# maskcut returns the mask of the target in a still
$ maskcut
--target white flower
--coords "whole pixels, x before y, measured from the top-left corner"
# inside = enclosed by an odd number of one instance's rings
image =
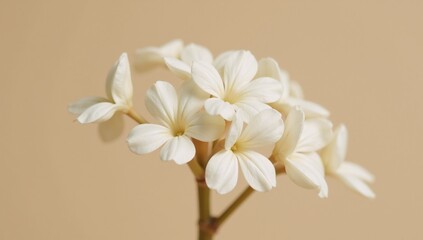
[[[228,135],[225,141],[224,149],[216,153],[209,161],[206,167],[206,182],[209,188],[214,189],[221,194],[229,193],[235,187],[238,177],[238,164],[240,165],[244,176],[249,185],[254,189],[258,191],[267,191],[276,186],[276,179],[275,168],[269,159],[256,151],[256,149],[273,144],[281,137],[283,130],[283,123],[280,113],[272,109],[267,109],[257,114],[244,129],[243,123],[237,114],[231,124]]]
[[[135,55],[135,62],[134,66],[141,71],[147,71],[159,66],[164,66],[164,57],[174,57],[176,58],[180,56],[181,51],[183,48],[183,41],[178,39],[169,42],[165,44],[160,47],[149,47],[137,49]]]
[[[117,111],[126,112],[132,108],[132,100],[133,92],[130,69],[127,54],[123,53],[110,71],[106,83],[106,90],[107,98],[99,97],[86,97],[72,104],[70,104],[68,110],[72,113],[78,115],[77,120],[81,123],[85,123],[102,122],[110,119]]]
[[[308,120],[304,120],[304,112],[298,107],[294,107],[289,113],[285,122],[285,131],[282,137],[276,144],[273,154],[274,158],[283,163],[287,174],[293,182],[302,187],[312,189],[319,189],[319,197],[328,197],[328,187],[324,177],[324,169],[322,161],[316,151],[325,146],[330,139],[332,124],[327,119],[317,118]]]
[[[194,61],[199,61],[209,63],[211,64],[213,61],[213,57],[210,51],[206,48],[200,45],[195,44],[191,43],[183,48],[180,54],[179,58],[170,56],[164,57],[165,62],[169,69],[177,76],[183,80],[191,79],[191,66]]]
[[[237,51],[229,54],[224,61],[224,68],[221,76],[216,68],[209,63],[203,62],[194,62],[192,66],[192,79],[202,90],[213,96],[205,102],[205,109],[211,115],[220,115],[226,120],[232,120],[237,110],[244,121],[248,122],[251,117],[263,110],[271,108],[265,103],[270,103],[279,100],[282,94],[283,89],[281,84],[277,80],[267,77],[260,78],[253,80],[257,72],[257,62],[254,56],[248,51]]]
[[[202,92],[198,93],[195,92],[195,85],[191,82],[186,82],[182,88],[179,98],[174,88],[170,83],[162,81],[157,81],[154,86],[147,91],[146,102],[146,106],[149,112],[159,121],[161,125],[155,124],[142,124],[135,127],[130,133],[127,140],[131,150],[138,154],[143,154],[151,152],[157,149],[163,145],[160,154],[161,160],[172,160],[179,164],[183,164],[188,162],[195,156],[195,148],[190,138],[194,138],[204,142],[213,141],[217,139],[224,133],[225,124],[222,118],[212,116],[200,111],[204,102],[204,96]]]
[[[336,177],[346,184],[350,188],[366,197],[371,198],[375,197],[374,193],[367,184],[374,181],[374,176],[369,172],[365,169],[358,165],[351,162],[345,161],[346,158],[347,142],[348,135],[346,127],[344,125],[340,125],[335,131],[335,133],[331,141],[321,152],[321,156],[324,163],[325,167],[326,174],[331,175]]]
[[[330,112],[323,107],[313,102],[304,100],[303,97],[303,93],[300,85],[296,82],[289,79],[289,75],[279,67],[278,63],[274,59],[270,58],[264,58],[259,61],[259,67],[258,73],[256,77],[271,77],[275,79],[279,80],[284,87],[284,91],[281,98],[277,101],[270,104],[272,107],[280,112],[286,117],[292,108],[299,105],[304,112],[306,118],[317,117],[328,117]]]

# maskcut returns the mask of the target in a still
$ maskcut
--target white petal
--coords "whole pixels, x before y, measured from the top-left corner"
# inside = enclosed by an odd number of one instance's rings
[[[225,120],[231,121],[235,114],[236,108],[237,107],[227,102],[222,101],[221,99],[215,98],[211,98],[207,100],[206,101],[204,107],[208,114],[213,115],[218,115],[222,116]]]
[[[256,100],[248,99],[243,99],[242,101],[236,102],[236,106],[238,107],[238,111],[243,121],[248,123],[254,116],[260,112],[271,108],[270,106],[266,104]]]
[[[225,86],[225,90],[231,92],[231,89],[242,89],[252,80],[255,75],[257,71],[258,65],[256,60],[254,56],[248,51],[237,51],[228,58],[225,65],[223,78]]]
[[[123,105],[127,105],[128,107],[132,107],[133,86],[132,85],[131,75],[129,65],[128,57],[126,53],[122,53],[120,57],[110,71],[107,80],[107,92],[109,92],[109,87],[110,89],[111,96],[115,103]]]
[[[192,160],[195,154],[195,147],[191,140],[188,136],[183,135],[181,136],[174,137],[167,141],[163,147],[162,148],[160,154],[161,159],[165,161],[173,160],[174,161],[178,164],[184,164]]]
[[[291,80],[290,82],[289,89],[289,93],[290,97],[298,99],[302,99],[304,98],[304,94],[301,85],[296,81]]]
[[[101,122],[109,120],[113,115],[116,111],[125,109],[125,107],[108,102],[102,102],[94,105],[93,105],[84,111],[77,119],[80,123],[88,123]]]
[[[205,101],[209,98],[209,94],[203,91],[191,80],[186,80],[182,85],[179,92],[178,120],[183,121],[190,121],[193,116],[203,108]]]
[[[345,161],[347,148],[348,134],[346,127],[344,125],[340,125],[335,131],[332,139],[326,147],[321,150],[322,159],[325,164],[327,172],[335,172],[344,161]]]
[[[233,54],[237,52],[235,51],[227,51],[225,52],[224,52],[218,56],[216,58],[213,63],[213,64],[217,70],[221,75],[223,75],[223,71],[224,67],[225,66],[227,61],[230,57]]]
[[[251,120],[238,139],[237,144],[244,149],[251,149],[263,147],[273,144],[279,140],[283,134],[284,126],[280,113],[273,109],[268,109],[259,113],[255,116]]]
[[[343,182],[351,189],[364,196],[371,199],[375,198],[375,194],[369,186],[361,179],[355,176],[351,175],[337,175],[338,178]]]
[[[237,141],[242,132],[244,123],[241,117],[239,116],[239,112],[237,112],[234,116],[230,126],[229,129],[227,136],[225,140],[225,148],[226,150],[230,150],[234,145]]]
[[[147,71],[153,68],[164,65],[163,57],[171,57],[178,58],[183,47],[183,42],[178,39],[170,42],[166,44],[161,47],[149,47],[136,50],[135,57],[135,66],[138,70],[143,71]]]
[[[232,151],[222,150],[213,155],[209,161],[206,167],[206,174],[205,172],[206,183],[208,187],[215,190],[221,194],[225,194],[233,190],[237,182],[238,176],[238,163],[236,158]]]
[[[179,78],[183,80],[186,80],[191,79],[191,66],[186,63],[176,58],[170,57],[164,57],[164,60],[168,68]]]
[[[289,105],[287,106],[289,107],[300,106],[303,110],[305,114],[306,118],[323,117],[329,117],[330,113],[329,111],[320,105],[316,103],[296,98],[289,98],[284,100],[283,104]]]
[[[281,155],[287,156],[294,152],[300,138],[303,126],[304,119],[304,115],[303,111],[299,108],[293,108],[289,113],[286,119],[285,124],[285,129],[282,138],[277,143],[274,151],[276,155],[283,154]]]
[[[374,175],[369,172],[369,171],[357,164],[350,162],[346,161],[342,163],[337,170],[338,175],[339,174],[346,175],[350,175],[358,178],[366,182],[373,182],[374,180]]]
[[[300,140],[299,140],[295,151],[300,152],[313,152],[318,150],[328,144],[332,137],[332,124],[329,120],[321,118],[315,118],[309,119],[304,121],[303,130],[301,134]]]
[[[210,51],[206,48],[202,46],[195,44],[189,44],[182,50],[181,55],[181,59],[190,66],[191,66],[193,61],[197,61],[206,62],[212,64],[213,61],[213,57]]]
[[[310,189],[319,189],[319,195],[322,197],[327,197],[328,193],[328,189],[327,184],[324,178],[324,173],[322,172],[323,166],[318,156],[309,154],[307,156],[306,154],[294,153],[287,157],[285,163],[286,172],[289,177],[293,182],[302,187]]]
[[[270,190],[276,186],[276,176],[275,169],[271,161],[264,156],[256,152],[252,151],[241,151],[243,152],[235,153],[239,161],[240,166],[244,176],[246,180],[252,188],[256,190],[261,192]]]
[[[219,74],[215,68],[211,64],[202,62],[194,62],[192,66],[191,74],[192,72],[192,78],[197,85],[203,90],[208,93],[216,97],[224,97],[224,88],[222,80]]]
[[[215,116],[211,116],[203,112],[197,114],[192,121],[188,123],[187,129],[185,131],[186,135],[204,142],[208,142],[216,140],[220,138],[224,134],[225,128],[225,121],[221,117]]]
[[[272,78],[265,77],[252,80],[247,86],[242,92],[242,98],[254,99],[262,102],[267,103],[278,101],[282,96],[283,92],[282,83]]]
[[[170,128],[172,127],[175,121],[177,116],[178,100],[176,92],[174,88],[170,83],[162,81],[157,81],[154,86],[153,86],[147,90],[145,102],[147,108],[149,112],[163,124]]]
[[[172,138],[171,133],[169,129],[163,126],[154,124],[142,124],[133,128],[129,134],[127,140],[130,150],[135,153],[139,154],[143,154],[152,152],[157,149],[161,146],[167,141]]]
[[[278,80],[283,87],[282,99],[283,98],[285,98],[289,96],[289,91],[290,87],[289,76],[285,71],[281,70],[277,62],[272,58],[264,58],[259,61],[258,66],[258,71],[255,78],[265,77],[269,77]]]
[[[108,99],[100,97],[86,97],[81,99],[76,102],[69,104],[68,109],[68,111],[76,115],[80,115],[81,114],[87,109],[93,105],[103,102],[111,102]]]

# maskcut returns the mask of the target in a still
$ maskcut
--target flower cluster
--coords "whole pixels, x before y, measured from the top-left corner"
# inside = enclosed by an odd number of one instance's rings
[[[333,176],[345,183],[348,187],[369,198],[376,196],[368,185],[374,178],[368,171],[354,163],[346,161],[347,131],[345,125],[340,125],[334,129],[329,117],[329,111],[316,103],[306,100],[299,84],[289,78],[288,74],[271,58],[256,59],[250,51],[240,50],[227,51],[214,58],[211,52],[205,47],[195,44],[184,45],[181,40],[174,40],[160,47],[143,48],[136,51],[134,64],[135,68],[141,72],[162,66],[170,70],[175,76],[184,82],[177,90],[170,82],[158,81],[147,90],[145,101],[147,109],[155,121],[148,122],[134,112],[132,98],[133,92],[129,61],[126,53],[122,54],[111,70],[107,78],[107,98],[95,97],[85,98],[69,106],[69,111],[77,115],[77,120],[81,123],[106,122],[118,111],[128,115],[139,123],[129,134],[127,140],[130,150],[137,154],[144,154],[152,152],[160,148],[160,159],[167,161],[173,161],[179,164],[196,164],[202,173],[208,187],[222,194],[232,191],[237,184],[239,169],[251,188],[257,191],[267,191],[275,187],[277,174],[286,173],[295,184],[308,189],[316,189],[320,197],[328,197],[328,187],[325,176]],[[264,155],[265,149],[272,149],[270,156]]]

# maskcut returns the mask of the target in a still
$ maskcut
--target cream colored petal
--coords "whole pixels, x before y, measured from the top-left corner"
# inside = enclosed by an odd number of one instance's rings
[[[344,161],[339,167],[337,170],[337,173],[343,175],[350,175],[358,178],[366,182],[373,182],[375,178],[373,174],[372,174],[367,170],[359,165],[352,162]]]
[[[215,98],[211,98],[207,100],[206,101],[204,107],[208,114],[215,116],[215,115],[219,115],[225,119],[226,120],[231,121],[235,114],[236,108],[237,107],[227,102],[222,101],[221,99]]]
[[[190,138],[182,134],[182,136],[177,136],[170,139],[164,144],[161,150],[160,154],[160,158],[165,161],[169,161],[171,160],[175,161],[178,165],[184,164],[190,161],[194,158],[195,154],[195,147]]]
[[[234,116],[231,123],[230,124],[229,130],[225,140],[225,149],[228,150],[229,150],[234,146],[242,132],[244,123],[242,119],[239,115],[239,112],[237,112]]]
[[[173,137],[170,130],[163,126],[155,124],[142,124],[133,128],[129,134],[127,139],[128,145],[131,151],[138,154],[144,154],[152,152],[157,149],[170,139]]]
[[[81,114],[87,109],[93,105],[103,102],[109,102],[111,101],[107,99],[102,97],[85,97],[73,103],[69,104],[68,109],[69,112],[76,115],[80,115]]]
[[[191,66],[186,63],[176,58],[170,57],[164,57],[165,64],[166,64],[170,71],[171,71],[179,78],[183,80],[186,80],[191,79]]]
[[[216,97],[224,97],[224,88],[222,80],[219,74],[215,68],[211,64],[202,62],[194,62],[192,66],[191,74],[192,72],[192,78],[197,85],[204,91]]]
[[[210,95],[202,90],[191,80],[186,80],[180,88],[179,95],[178,118],[182,122],[190,122],[193,116],[199,112],[203,107],[205,102],[209,97]]]
[[[125,109],[125,106],[122,106],[107,102],[102,102],[93,105],[84,111],[77,119],[80,123],[90,123],[101,122],[109,120],[114,114],[116,111]]]
[[[322,148],[329,143],[333,135],[332,130],[332,124],[329,120],[322,118],[315,118],[309,119],[304,121],[303,129],[295,151],[300,152],[313,152],[318,150]]]
[[[256,100],[250,99],[245,99],[241,101],[240,101],[235,104],[238,108],[238,113],[239,111],[240,116],[243,120],[243,121],[248,123],[252,118],[260,112],[271,108],[270,106],[266,104]]]
[[[348,141],[348,133],[345,125],[340,125],[334,132],[333,136],[331,140],[327,146],[320,151],[322,159],[325,164],[327,172],[336,172],[340,165],[345,161]]]
[[[375,198],[375,194],[371,188],[361,179],[355,176],[351,175],[344,175],[340,174],[336,176],[338,177],[338,178],[351,189],[360,194],[368,198],[372,198],[371,199]]]
[[[212,54],[208,49],[203,46],[191,43],[192,44],[189,44],[182,50],[181,55],[181,60],[188,64],[190,66],[192,65],[193,61],[197,61],[204,62],[211,64],[212,64],[213,60],[213,58]]]
[[[282,156],[287,156],[294,152],[300,138],[302,132],[304,121],[304,113],[300,108],[296,107],[291,110],[288,115],[285,121],[285,129],[282,137],[277,143],[275,147],[274,153],[284,155]]]
[[[224,66],[225,66],[227,61],[230,57],[233,54],[237,52],[235,51],[227,51],[217,56],[213,63],[213,64],[217,70],[220,74],[221,75],[223,75],[224,70],[223,72]]]
[[[223,78],[226,92],[238,92],[239,89],[242,89],[253,79],[257,72],[258,64],[254,56],[248,51],[237,51],[228,58],[225,65],[224,69]]]
[[[271,161],[264,156],[256,152],[252,151],[244,151],[235,153],[238,159],[241,169],[246,180],[251,187],[257,191],[262,192],[271,190],[274,187],[276,187],[276,176],[275,169]]]
[[[306,118],[325,117],[325,118],[329,117],[330,113],[329,111],[322,106],[316,103],[310,101],[302,100],[304,99],[293,98],[289,98],[287,99],[281,100],[283,105],[284,104],[288,106],[284,106],[290,108],[291,108],[295,106],[300,106],[304,112]]]
[[[323,166],[319,158],[316,158],[315,155],[310,155],[295,153],[290,155],[286,158],[285,165],[286,172],[289,177],[293,182],[302,187],[309,189],[319,189],[319,197],[328,197],[328,189],[327,184],[324,178],[324,174],[322,171]]]
[[[127,105],[128,107],[132,107],[133,85],[132,87],[131,73],[130,71],[128,57],[126,53],[122,53],[120,57],[115,65],[117,66],[113,68],[114,72],[111,77],[111,90],[112,98],[116,104]]]
[[[205,172],[206,183],[208,187],[215,190],[221,194],[225,194],[233,190],[236,185],[238,177],[238,162],[236,157],[231,150],[222,150],[213,155],[206,167],[206,174]]]
[[[304,95],[303,90],[300,84],[296,81],[291,80],[289,86],[289,96],[293,98],[300,99],[304,99]]]
[[[204,142],[208,142],[216,140],[220,138],[224,134],[225,128],[225,121],[221,117],[217,116],[210,116],[204,112],[200,112],[195,115],[192,121],[188,123],[187,129],[185,131],[185,135],[186,135]]]
[[[267,109],[259,113],[251,119],[247,126],[241,134],[236,144],[243,149],[254,149],[264,147],[273,144],[278,141],[281,137],[283,133],[284,129],[284,124],[281,118],[281,114],[275,110],[271,109]]]
[[[177,116],[178,100],[176,92],[174,88],[170,83],[162,81],[157,81],[153,86],[149,88],[146,94],[145,103],[147,108],[150,113],[164,125],[168,127],[168,128],[172,128]]]
[[[264,78],[259,78],[252,81],[242,90],[241,98],[248,99],[253,99],[264,103],[268,103],[278,101],[282,96],[283,92],[283,88],[281,83],[273,78],[263,77]]]
[[[145,48],[137,49],[135,55],[135,66],[137,70],[142,71],[147,71],[160,66],[164,66],[164,61],[163,57],[171,57],[178,58],[183,48],[183,42],[178,39],[170,42],[166,44],[161,47],[149,47]]]

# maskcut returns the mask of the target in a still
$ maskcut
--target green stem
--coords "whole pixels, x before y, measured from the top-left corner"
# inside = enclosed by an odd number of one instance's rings
[[[215,232],[214,223],[214,218],[211,217],[210,212],[210,192],[209,188],[203,183],[199,182],[197,184],[198,194],[199,210],[198,239],[201,240],[212,240]]]
[[[217,218],[215,223],[216,227],[216,229],[220,227],[225,221],[235,210],[239,208],[242,203],[255,191],[251,187],[247,187],[241,194],[225,211]]]

